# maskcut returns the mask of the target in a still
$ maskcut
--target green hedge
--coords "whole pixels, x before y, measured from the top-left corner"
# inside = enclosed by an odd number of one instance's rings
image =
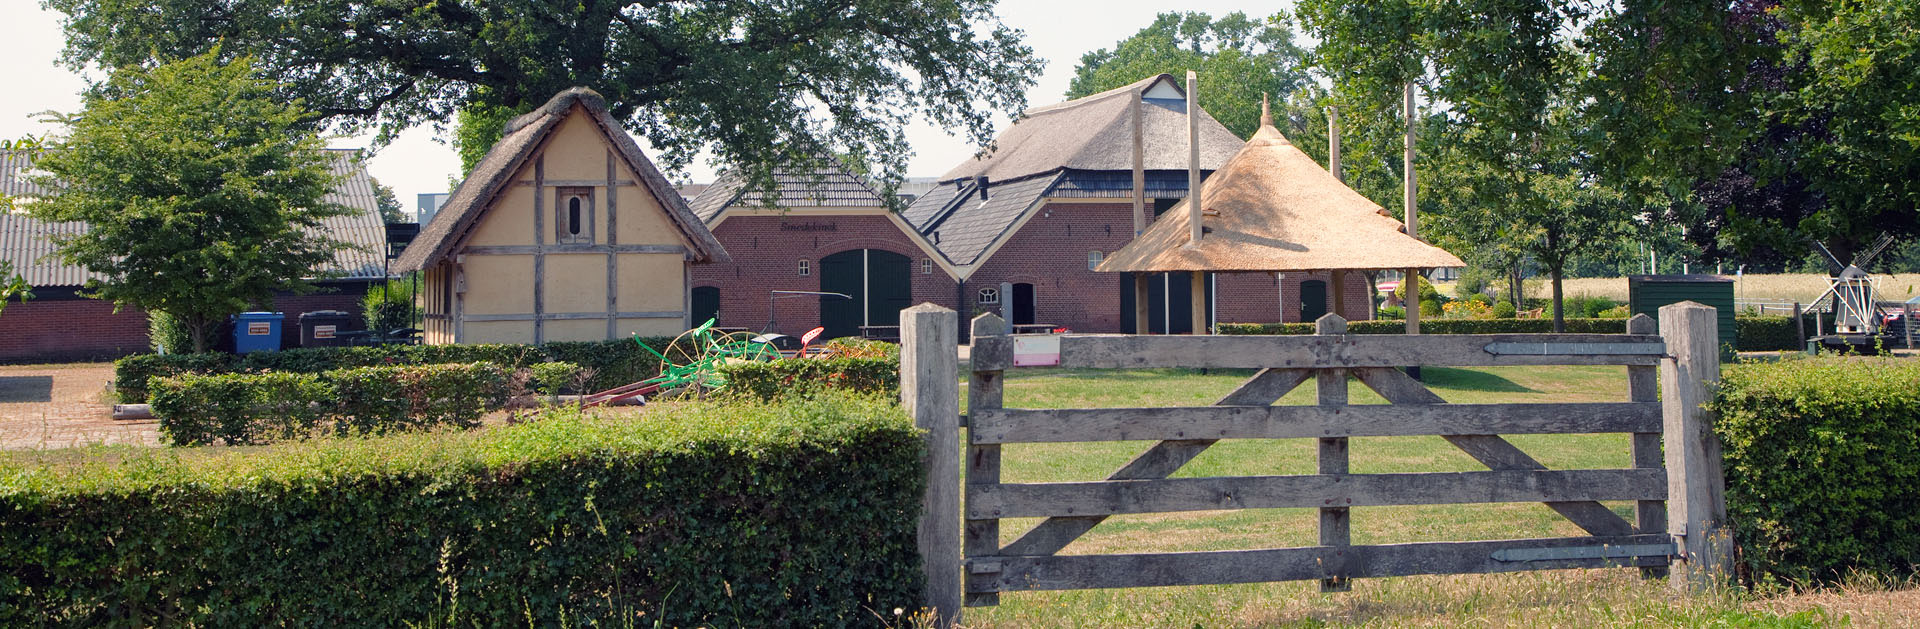
[[[452,426],[470,428],[478,426],[484,413],[501,407],[514,389],[508,370],[488,363],[351,368],[316,374],[285,373],[185,375],[156,378],[150,383],[152,406],[161,433],[173,445],[202,445],[219,441],[232,445],[268,443],[313,436],[330,425],[333,432],[344,435],[364,435]]]
[[[896,350],[892,358],[841,357],[818,359],[800,358],[728,364],[720,368],[729,394],[770,401],[785,396],[812,396],[828,390],[840,390],[864,393],[878,393],[897,400],[900,386],[899,373],[900,365]]]
[[[1920,363],[1905,359],[1828,358],[1737,364],[1726,369],[1713,406],[1720,413],[1716,428],[1723,444],[1729,513],[1748,573],[1762,580],[1805,584],[1833,582],[1856,570],[1904,579],[1914,574],[1920,559]]]
[[[1552,333],[1552,319],[1422,319],[1420,332],[1428,334]],[[1302,335],[1314,333],[1314,323],[1267,323],[1261,324],[1223,323],[1218,326],[1220,334],[1237,335]],[[1621,334],[1625,332],[1625,319],[1608,318],[1565,319],[1567,333]],[[1370,321],[1353,321],[1348,324],[1349,333],[1357,334],[1401,334],[1405,332],[1405,322],[1400,320],[1374,320]]]
[[[600,421],[566,416],[478,432],[401,435],[367,440],[324,440],[259,449],[53,451],[0,454],[0,626],[96,627],[207,626],[397,627],[402,626],[726,626],[791,627],[879,625],[894,607],[916,609],[922,580],[914,540],[922,485],[921,438],[902,412],[886,400],[833,398],[783,404],[668,404],[650,409],[647,422]]]
[[[1800,330],[1791,316],[1737,315],[1735,319],[1739,351],[1766,351],[1799,350],[1804,349],[1804,343],[1799,336]],[[1806,326],[1810,331],[1813,327],[1813,322],[1809,320]]]
[[[194,374],[278,372],[315,373],[344,368],[401,365],[489,362],[514,370],[545,362],[571,362],[594,373],[588,388],[604,390],[659,375],[661,365],[657,358],[630,339],[597,342],[557,342],[540,345],[404,345],[328,348],[304,348],[243,354],[207,353],[202,354],[134,355],[116,361],[114,387],[121,403],[138,403],[147,401],[146,383],[150,377]],[[648,338],[642,340],[655,350],[665,353],[673,338]],[[677,353],[670,355],[677,359],[685,357]]]

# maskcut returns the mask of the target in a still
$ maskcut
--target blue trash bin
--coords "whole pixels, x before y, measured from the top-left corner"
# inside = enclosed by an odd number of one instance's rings
[[[284,317],[283,313],[273,312],[244,312],[235,316],[234,335],[236,353],[248,353],[258,351],[278,351],[281,347],[281,328]]]

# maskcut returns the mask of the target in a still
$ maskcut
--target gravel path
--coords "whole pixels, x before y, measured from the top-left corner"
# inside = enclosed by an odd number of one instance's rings
[[[73,363],[69,364],[0,365],[0,449],[37,449],[60,448],[99,443],[145,445],[158,445],[157,423],[152,420],[112,420],[110,404],[103,403],[113,376],[112,363]]]

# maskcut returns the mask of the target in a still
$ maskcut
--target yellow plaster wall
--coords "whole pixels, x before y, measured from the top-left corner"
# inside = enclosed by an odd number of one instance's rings
[[[463,306],[465,315],[488,314],[516,314],[533,312],[532,268],[533,255],[466,255],[465,262],[466,291]],[[469,334],[465,342],[485,342],[476,340]]]
[[[658,311],[679,311],[685,309],[684,258],[681,254],[619,254],[618,259],[619,310],[627,312]]]
[[[622,244],[633,244],[686,245],[677,228],[668,218],[658,200],[643,186],[622,186],[619,191],[618,210],[620,214],[618,228],[618,241]],[[626,179],[631,177],[630,173],[621,176]]]
[[[685,331],[682,319],[651,319],[622,319],[617,323],[620,336],[624,338],[637,334],[644,336],[675,336]]]
[[[531,186],[510,185],[497,199],[493,206],[484,213],[466,243],[467,246],[536,245],[533,215],[534,192]],[[532,179],[530,164],[517,178]],[[547,230],[552,229],[550,221]]]
[[[607,176],[607,154],[611,147],[595,124],[580,107],[575,107],[568,117],[557,125],[547,144],[545,167],[545,177],[550,180],[587,180],[604,182]]]
[[[544,265],[546,279],[544,285],[545,311],[549,313],[604,312],[607,306],[606,289],[607,256],[603,254],[547,254]],[[604,320],[600,329],[600,336],[605,337]]]
[[[550,320],[545,322],[544,329],[544,335],[547,342],[570,341],[598,341],[607,339],[606,322],[604,318],[593,320]]]
[[[533,321],[499,321],[481,322],[469,321],[464,324],[462,344],[533,344]]]

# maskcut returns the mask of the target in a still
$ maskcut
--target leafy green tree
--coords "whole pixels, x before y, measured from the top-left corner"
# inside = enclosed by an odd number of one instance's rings
[[[1582,253],[1624,237],[1634,208],[1621,193],[1589,177],[1582,141],[1587,124],[1577,88],[1592,70],[1569,37],[1588,19],[1584,7],[1570,0],[1465,0],[1441,4],[1411,1],[1303,0],[1297,7],[1299,20],[1322,42],[1316,53],[1316,67],[1332,79],[1338,101],[1377,137],[1399,127],[1402,85],[1419,82],[1443,124],[1439,134],[1423,134],[1424,182],[1443,182],[1426,188],[1423,205],[1422,235],[1512,265],[1529,258],[1552,274],[1555,330],[1565,328],[1561,285],[1569,262]]]
[[[383,184],[376,179],[370,179],[375,195],[376,205],[385,223],[405,223],[412,222],[405,211],[405,207],[401,204],[392,188]]]
[[[50,195],[27,208],[38,220],[87,222],[87,233],[57,242],[58,255],[67,262],[84,266],[106,278],[87,282],[91,296],[172,316],[188,329],[194,351],[207,351],[214,331],[227,316],[272,299],[276,291],[311,292],[315,269],[346,244],[319,235],[323,219],[348,214],[350,209],[323,200],[334,184],[322,139],[304,124],[311,115],[296,102],[281,101],[274,83],[258,78],[249,57],[224,60],[215,52],[148,69],[123,68],[87,97],[83,112],[59,117],[67,130],[36,163],[46,173],[36,180]]]
[[[30,288],[26,283],[24,278],[15,273],[10,261],[0,260],[0,312],[3,312],[9,302],[24,301],[34,298]],[[6,198],[0,196],[0,201]]]
[[[1257,128],[1262,95],[1269,95],[1275,103],[1286,102],[1295,91],[1308,84],[1304,51],[1294,43],[1294,35],[1284,21],[1275,19],[1253,19],[1238,11],[1215,19],[1206,13],[1160,13],[1153,23],[1109,49],[1100,49],[1083,55],[1066,95],[1069,100],[1117,88],[1163,72],[1183,76],[1188,69],[1199,73],[1199,99],[1205,109],[1236,135],[1249,138]]]
[[[765,184],[772,164],[816,161],[815,146],[880,164],[887,177],[898,180],[911,153],[903,129],[916,118],[928,119],[979,144],[991,142],[995,113],[1018,110],[1041,65],[1018,32],[994,16],[994,0],[745,0],[722,2],[675,2],[503,0],[226,0],[44,0],[47,7],[66,13],[66,62],[75,68],[92,64],[111,72],[217,51],[224,60],[251,55],[267,74],[287,81],[281,94],[301,99],[340,133],[377,128],[383,141],[420,122],[444,123],[466,110],[489,122],[461,138],[462,153],[494,143],[501,113],[525,112],[570,86],[589,86],[605,96],[616,119],[661,151],[653,157],[670,170],[685,167],[704,149]]]

